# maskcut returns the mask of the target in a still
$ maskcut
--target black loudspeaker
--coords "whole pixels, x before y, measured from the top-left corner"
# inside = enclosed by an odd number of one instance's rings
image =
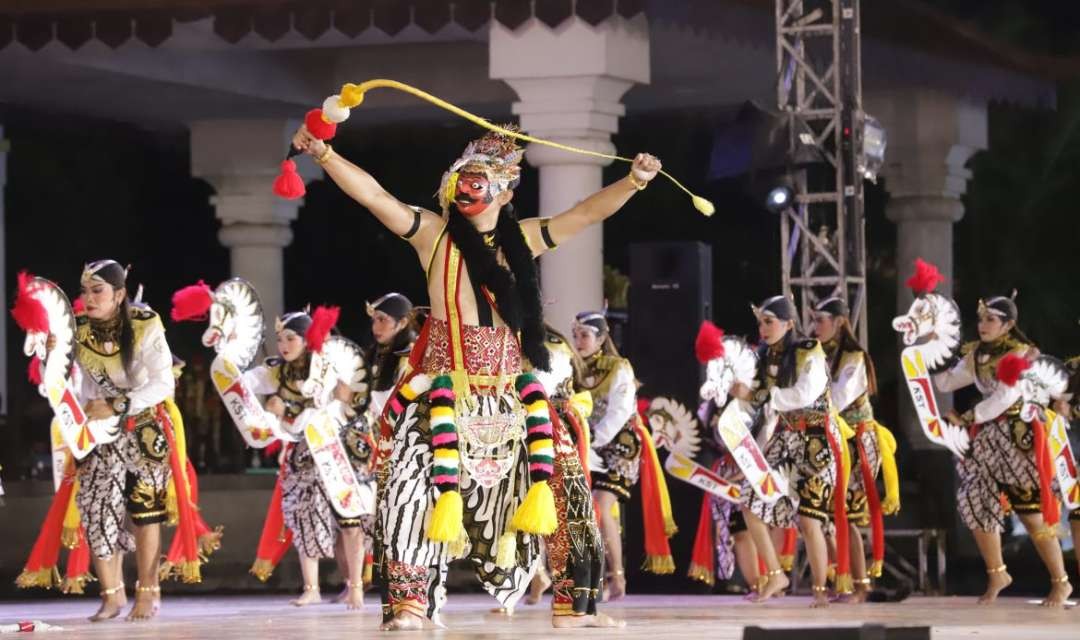
[[[903,627],[889,628],[881,625],[865,624],[859,627],[830,627],[781,629],[775,628],[768,629],[754,626],[744,628],[743,640],[931,640],[930,627]]]
[[[637,377],[643,384],[640,394],[645,397],[671,396],[694,407],[704,371],[694,355],[694,342],[702,321],[712,317],[712,261],[711,246],[698,242],[633,243],[630,248],[630,280],[629,320],[625,355],[630,359]]]

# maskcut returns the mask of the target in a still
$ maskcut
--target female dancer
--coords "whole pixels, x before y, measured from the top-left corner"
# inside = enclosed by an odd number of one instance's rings
[[[1051,575],[1051,590],[1042,605],[1061,608],[1072,590],[1065,568],[1061,548],[1052,526],[1057,520],[1057,501],[1050,488],[1048,470],[1040,469],[1036,462],[1036,449],[1046,443],[1038,432],[1045,421],[1036,416],[1023,416],[1021,391],[1017,383],[1020,372],[1037,352],[1033,344],[1017,327],[1018,309],[1011,297],[998,296],[980,300],[978,307],[978,340],[962,346],[960,360],[951,368],[934,376],[935,387],[946,393],[975,384],[984,398],[962,416],[953,411],[945,417],[952,423],[974,433],[968,455],[959,462],[960,485],[958,495],[961,518],[972,532],[987,569],[988,586],[979,603],[991,603],[1012,581],[1002,557],[1000,533],[1003,529],[1004,509],[999,497],[1003,491],[1014,511],[1030,534],[1037,551]]]
[[[856,603],[865,602],[872,578],[880,577],[883,563],[884,535],[882,516],[892,514],[899,510],[899,493],[894,454],[896,445],[891,433],[875,421],[870,399],[876,392],[876,377],[873,363],[852,332],[846,303],[840,298],[832,297],[819,302],[814,309],[814,333],[824,349],[831,377],[831,400],[840,417],[855,431],[853,458],[857,467],[851,475],[847,495],[847,510],[850,526],[850,553],[854,590],[848,601]],[[872,532],[873,563],[867,568],[862,534],[859,527],[870,527]],[[884,468],[886,492],[884,502],[880,499],[876,484],[877,474]]]

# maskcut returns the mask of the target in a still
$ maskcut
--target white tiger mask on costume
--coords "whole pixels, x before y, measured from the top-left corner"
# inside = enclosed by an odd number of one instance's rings
[[[202,343],[242,369],[250,365],[262,344],[264,322],[261,304],[256,291],[250,283],[240,278],[233,278],[220,284],[213,293],[209,316],[209,325],[202,337]]]
[[[49,332],[28,332],[24,342],[24,354],[29,357],[37,357],[44,365],[42,380],[42,388],[71,376],[75,355],[75,336],[76,330],[75,319],[68,298],[56,284],[43,278],[34,277],[30,286],[34,296],[43,306],[48,316]],[[55,340],[51,351],[47,346],[50,333]]]
[[[312,351],[308,377],[301,387],[301,392],[307,397],[312,398],[316,407],[321,408],[327,406],[334,398],[334,392],[339,382],[346,384],[354,394],[361,394],[366,392],[368,388],[366,381],[367,372],[361,348],[354,342],[341,336],[329,336],[324,342],[320,351]]]
[[[918,295],[913,302],[906,314],[896,317],[892,322],[893,329],[901,334],[905,346],[918,346],[928,368],[932,371],[944,365],[959,349],[961,341],[961,326],[959,309],[955,301],[942,295],[932,292]]]

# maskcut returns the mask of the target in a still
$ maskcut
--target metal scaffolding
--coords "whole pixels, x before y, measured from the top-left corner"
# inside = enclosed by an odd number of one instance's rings
[[[809,322],[815,302],[835,295],[848,302],[856,335],[866,345],[866,263],[863,178],[859,165],[863,131],[859,0],[776,0],[777,103],[786,124],[790,185],[795,195],[791,206],[780,212],[783,291],[794,298],[800,308],[804,322]]]

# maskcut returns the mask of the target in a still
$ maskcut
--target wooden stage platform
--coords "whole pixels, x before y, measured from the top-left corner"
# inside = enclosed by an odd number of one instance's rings
[[[979,607],[971,597],[913,598],[898,604],[834,605],[826,610],[810,610],[807,598],[788,597],[763,605],[754,605],[732,596],[632,596],[603,608],[609,614],[627,619],[628,627],[621,630],[555,630],[551,628],[546,601],[535,607],[521,606],[512,618],[490,615],[492,600],[483,596],[452,594],[446,612],[449,630],[403,634],[407,637],[429,636],[448,640],[611,637],[656,640],[739,640],[746,625],[782,628],[805,628],[827,626],[856,626],[865,622],[897,626],[932,626],[934,640],[1053,640],[1080,639],[1080,609],[1048,611],[1020,598],[1004,598],[994,607]],[[349,640],[379,636],[377,598],[369,592],[368,604],[362,612],[346,612],[342,605],[322,604],[299,609],[290,606],[286,596],[272,595],[166,598],[163,610],[156,620],[132,624],[121,620],[92,624],[84,619],[96,609],[97,597],[0,602],[0,625],[35,618],[64,628],[47,638],[96,638],[112,640],[195,640],[248,640],[267,637],[276,640]]]

